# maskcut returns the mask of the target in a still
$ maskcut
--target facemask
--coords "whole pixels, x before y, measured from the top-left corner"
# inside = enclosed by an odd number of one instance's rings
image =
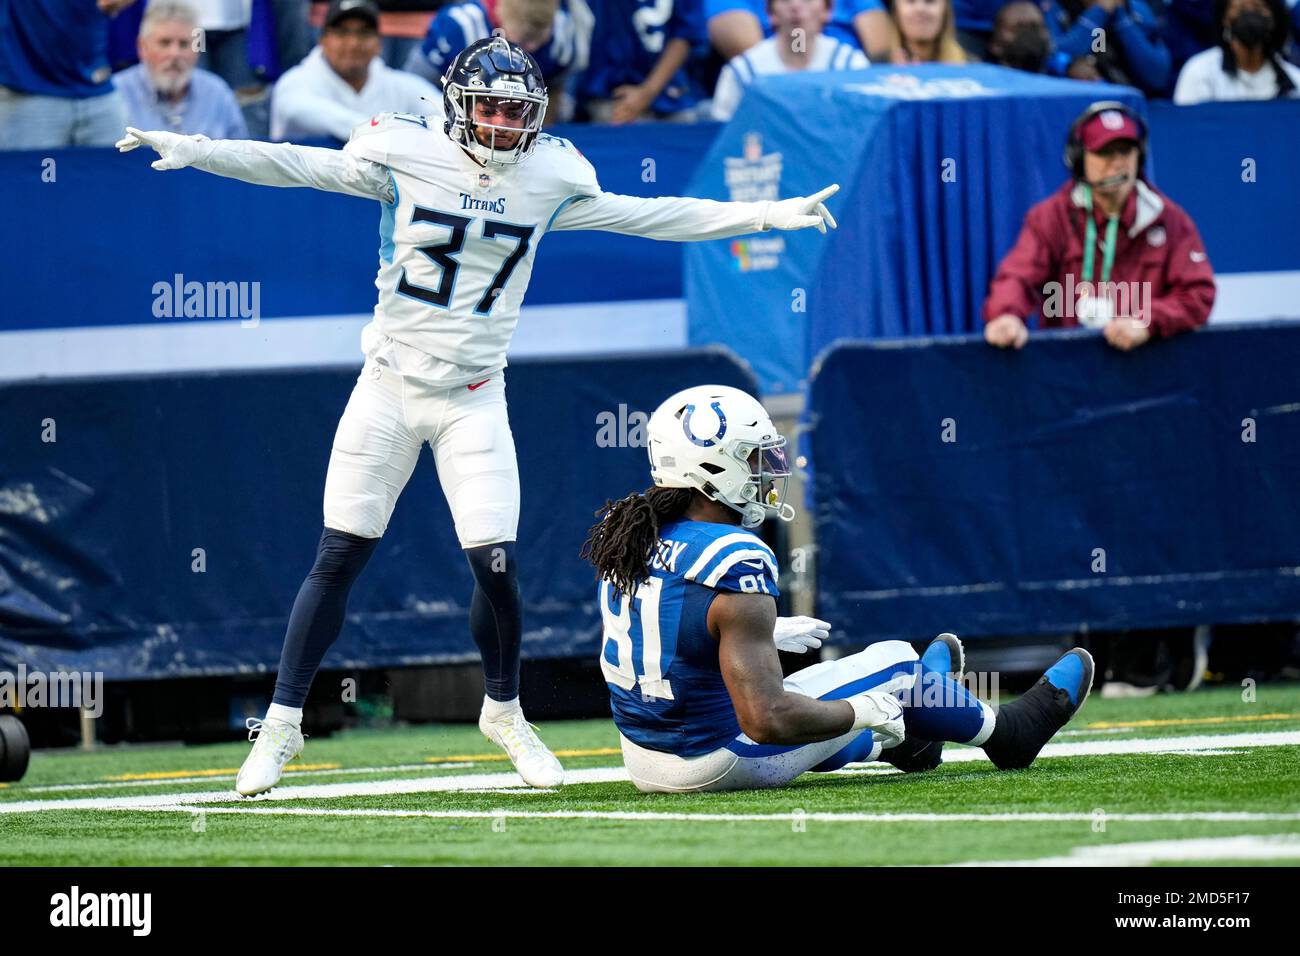
[[[1256,11],[1245,11],[1232,19],[1229,24],[1230,38],[1251,49],[1262,47],[1268,40],[1273,28],[1273,20],[1269,14]]]
[[[1000,59],[1003,64],[1012,68],[1033,73],[1040,72],[1049,52],[1049,39],[1043,31],[1031,24],[1018,28],[1002,49]]]

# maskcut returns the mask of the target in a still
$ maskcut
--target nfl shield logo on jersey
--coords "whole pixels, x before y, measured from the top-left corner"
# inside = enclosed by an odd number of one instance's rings
[[[491,177],[486,173],[479,173],[478,182],[479,187],[485,189],[490,187],[491,183]]]

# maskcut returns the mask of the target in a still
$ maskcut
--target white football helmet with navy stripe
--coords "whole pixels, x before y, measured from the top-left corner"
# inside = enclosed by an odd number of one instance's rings
[[[690,487],[742,514],[742,527],[755,528],[770,516],[792,521],[795,509],[784,501],[790,472],[785,453],[786,439],[780,435],[763,405],[749,394],[733,387],[706,385],[680,391],[661,404],[648,421],[647,429],[652,478],[659,487]]]

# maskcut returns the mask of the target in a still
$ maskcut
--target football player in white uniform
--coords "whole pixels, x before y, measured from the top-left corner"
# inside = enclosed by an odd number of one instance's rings
[[[361,339],[366,361],[337,429],[326,479],[323,532],[316,560],[292,609],[271,706],[264,719],[248,721],[253,746],[235,785],[244,796],[266,791],[279,781],[284,765],[302,751],[301,710],[318,665],[341,629],[348,593],[376,545],[425,442],[430,443],[458,536],[475,577],[469,624],[483,661],[486,691],[479,726],[486,736],[506,751],[523,780],[536,787],[561,785],[563,769],[523,716],[518,699],[521,611],[514,550],[519,510],[519,480],[506,407],[503,369],[539,241],[548,230],[603,230],[674,241],[709,240],[768,230],[836,226],[823,201],[839,188],[833,185],[812,196],[776,201],[730,203],[690,198],[635,198],[602,192],[593,168],[570,142],[540,132],[548,98],[542,75],[528,53],[498,36],[471,43],[452,63],[443,79],[445,118],[385,113],[358,127],[343,150],[128,130],[119,150],[148,146],[160,153],[154,169],[193,168],[258,184],[311,187],[379,200],[382,205],[378,303]]]

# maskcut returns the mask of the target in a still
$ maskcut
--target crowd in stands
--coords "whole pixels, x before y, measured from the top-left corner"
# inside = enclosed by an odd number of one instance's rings
[[[0,0],[0,149],[112,144],[128,125],[229,138],[345,139],[353,125],[382,110],[435,114],[441,110],[437,79],[461,48],[495,31],[526,48],[537,60],[552,94],[547,122],[728,119],[756,77],[800,71],[856,70],[877,64],[960,64],[984,61],[1032,73],[1129,85],[1182,105],[1217,100],[1256,100],[1300,96],[1300,0],[442,0],[40,0]]]

